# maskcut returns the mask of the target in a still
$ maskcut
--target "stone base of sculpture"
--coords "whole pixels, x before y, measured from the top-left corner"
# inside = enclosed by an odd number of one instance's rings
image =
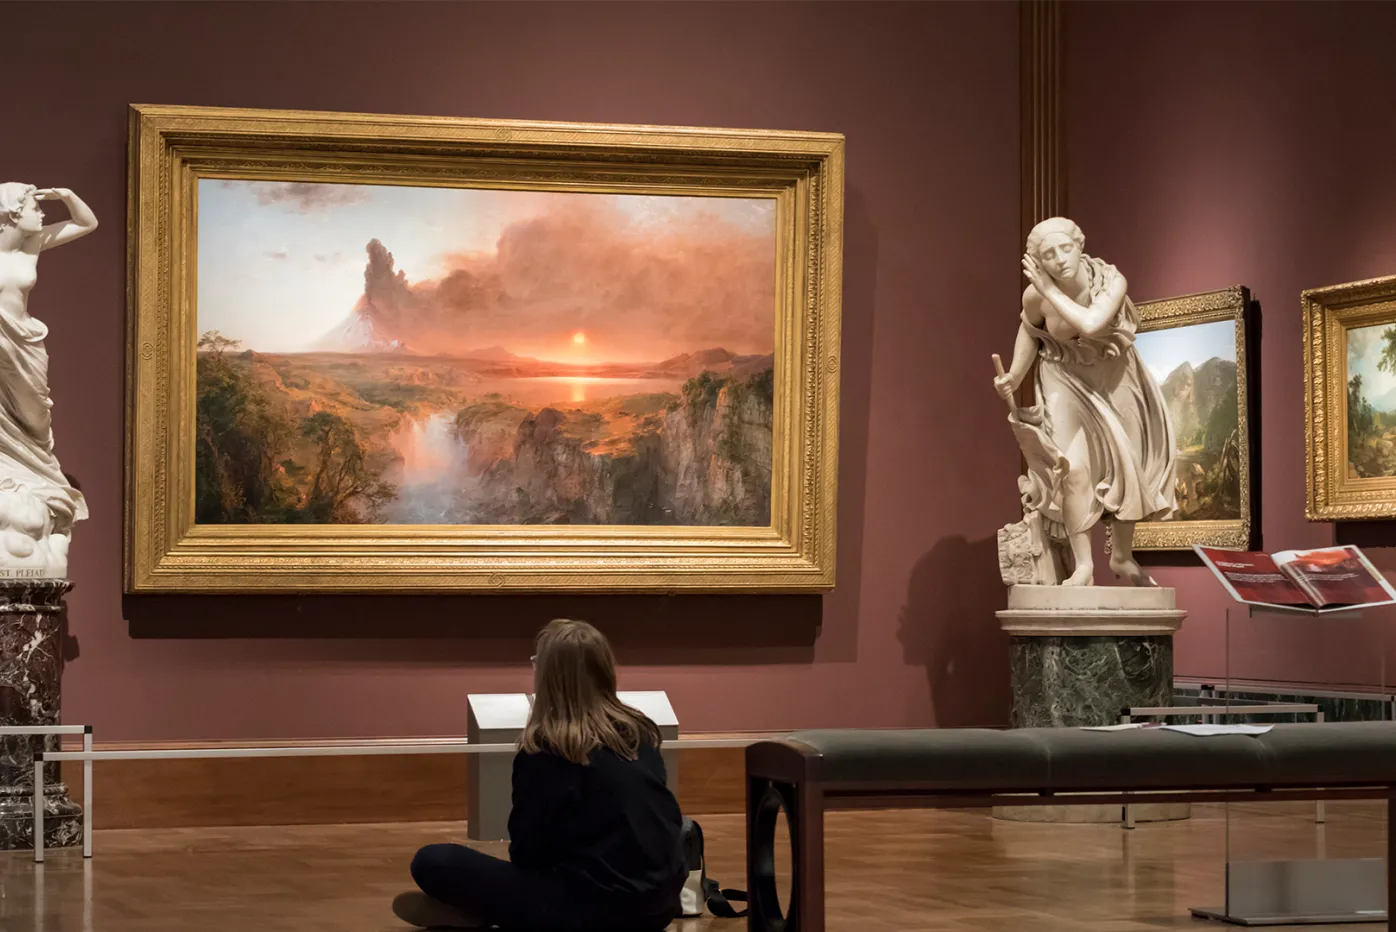
[[[1009,587],[1007,608],[996,613],[1002,629],[1015,637],[1150,636],[1171,636],[1182,624],[1187,613],[1176,606],[1176,590],[1161,587],[1014,585]],[[1084,724],[1110,724],[1105,721]]]
[[[63,598],[72,585],[59,579],[21,580],[0,578],[0,726],[56,725],[61,721],[60,688],[63,664],[61,629]],[[33,760],[40,750],[59,751],[58,736],[0,736],[0,850],[24,849],[33,847]],[[71,800],[61,779],[57,762],[45,768],[45,846],[69,847],[81,843],[81,808]]]
[[[1017,585],[1010,588],[1008,608],[996,613],[1002,628],[1012,636],[1012,727],[1079,727],[1117,724],[1123,708],[1173,704],[1173,635],[1186,615],[1176,607],[1175,590],[1155,587],[1076,587]],[[1001,807],[993,810],[996,817],[1018,821],[1083,822],[1119,822],[1120,806],[1056,807]],[[1136,822],[1188,818],[1188,804],[1140,804],[1132,807]]]

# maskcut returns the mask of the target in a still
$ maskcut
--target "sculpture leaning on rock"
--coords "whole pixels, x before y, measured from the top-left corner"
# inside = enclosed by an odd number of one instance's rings
[[[1112,265],[1084,253],[1084,235],[1070,219],[1054,218],[1039,223],[1029,234],[1021,268],[1030,283],[1022,295],[1022,311],[1012,362],[1006,373],[997,354],[995,389],[1009,404],[1009,422],[1023,452],[1028,471],[1019,480],[1024,519],[1001,529],[998,536],[1001,574],[1006,584],[1086,586],[1094,584],[1090,532],[1101,519],[1109,521],[1110,570],[1134,586],[1156,585],[1133,557],[1133,536],[1136,522],[1163,519],[1174,512],[1175,436],[1162,391],[1134,347],[1139,315],[1127,292],[1126,278]],[[1013,399],[1035,360],[1034,404],[1020,409]]]
[[[28,312],[28,297],[37,280],[38,254],[86,235],[96,229],[99,222],[89,207],[68,188],[40,189],[32,185],[12,182],[0,184],[0,576],[57,579],[67,578],[69,543],[74,522],[87,518],[87,505],[81,493],[70,485],[55,456],[48,377],[48,356],[43,342],[49,329]],[[46,225],[41,201],[62,201],[71,218]]]

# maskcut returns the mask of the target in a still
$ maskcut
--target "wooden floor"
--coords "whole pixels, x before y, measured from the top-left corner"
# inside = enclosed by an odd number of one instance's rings
[[[1234,929],[1189,918],[1188,906],[1220,904],[1225,844],[1238,860],[1384,856],[1385,804],[1330,803],[1328,824],[1315,826],[1312,806],[1285,804],[1233,810],[1229,833],[1221,808],[1197,807],[1191,820],[1124,831],[1115,825],[1048,825],[996,822],[985,813],[949,812],[833,813],[827,819],[829,930],[906,930],[912,932],[1156,932],[1169,929]],[[406,929],[388,911],[391,897],[411,884],[405,867],[417,845],[440,840],[464,841],[464,824],[414,824],[101,831],[95,834],[96,858],[86,862],[76,850],[50,851],[46,864],[35,865],[29,852],[0,853],[0,931],[17,932],[384,932]],[[709,874],[727,886],[745,886],[741,816],[701,817],[709,844]],[[704,919],[676,923],[675,932],[712,932],[745,929],[745,920]],[[1385,924],[1333,927],[1378,932]],[[486,844],[483,849],[502,854],[504,844]]]

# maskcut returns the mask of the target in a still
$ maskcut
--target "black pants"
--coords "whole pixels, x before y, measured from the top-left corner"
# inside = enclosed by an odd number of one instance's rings
[[[677,901],[658,912],[630,909],[623,903],[600,904],[569,890],[559,875],[551,872],[524,870],[507,861],[455,844],[433,844],[420,849],[411,863],[411,876],[424,893],[442,902],[453,905],[506,932],[660,932],[677,916]]]

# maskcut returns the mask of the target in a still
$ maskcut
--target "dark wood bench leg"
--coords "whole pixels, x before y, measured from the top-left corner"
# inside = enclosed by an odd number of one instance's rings
[[[747,780],[747,878],[749,895],[748,932],[823,932],[825,926],[824,903],[824,798],[821,786],[804,780],[794,785],[749,776]],[[792,849],[792,899],[788,915],[783,915],[776,884],[774,838],[783,811],[788,819]]]
[[[748,775],[746,781],[746,878],[749,895],[748,916],[748,932],[766,932],[770,927],[768,912],[768,892],[764,886],[768,881],[765,875],[768,868],[764,861],[768,854],[773,855],[767,849],[773,839],[764,838],[761,807],[763,800],[771,785],[769,780]]]
[[[788,923],[779,900],[775,874],[775,832],[784,807],[788,807],[793,799],[792,788],[765,778],[748,776],[746,808],[747,822],[747,844],[748,932],[784,932],[795,927],[793,920]]]
[[[825,932],[824,797],[822,786],[807,780],[796,789],[796,813],[792,820],[794,859],[792,870],[794,877],[792,916],[793,922],[784,932]]]

